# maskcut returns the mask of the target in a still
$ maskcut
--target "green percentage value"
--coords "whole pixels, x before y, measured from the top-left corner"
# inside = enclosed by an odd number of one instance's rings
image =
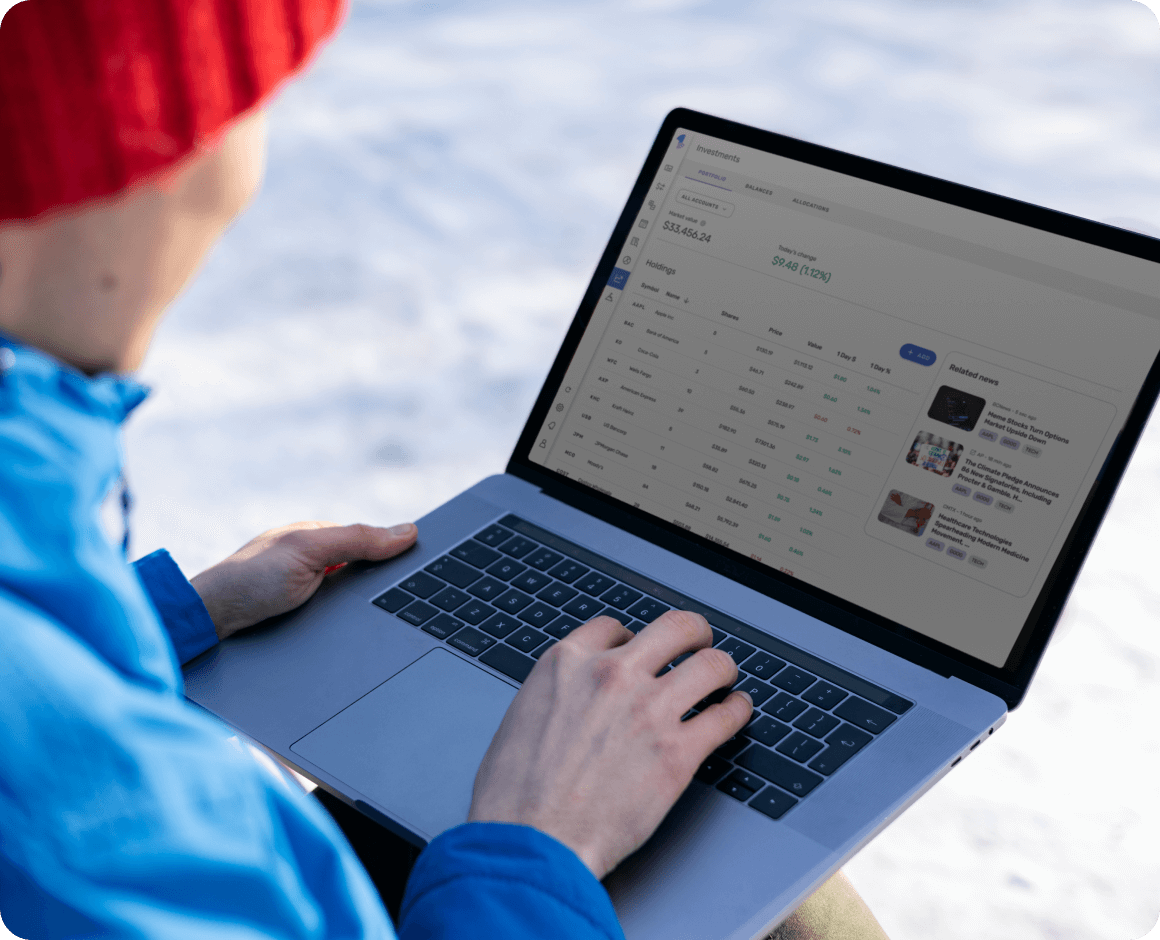
[[[773,259],[772,264],[775,267],[782,267],[791,272],[821,280],[826,283],[829,283],[831,276],[831,272],[827,272],[783,257],[779,255]]]

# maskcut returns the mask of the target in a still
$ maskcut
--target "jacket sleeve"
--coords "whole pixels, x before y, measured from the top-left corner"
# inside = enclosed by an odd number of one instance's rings
[[[161,548],[133,563],[133,567],[171,640],[179,663],[185,664],[219,642],[214,625],[200,597],[167,551]]]
[[[399,920],[399,940],[458,940],[468,936],[481,940],[545,940],[550,937],[571,940],[623,940],[623,934],[606,890],[572,851],[549,836],[529,827],[496,823],[469,823],[445,832],[430,843],[417,862],[408,883]]]
[[[169,937],[241,940],[388,940],[394,936],[388,917],[365,871],[326,812],[268,760],[230,736],[228,730],[172,693],[132,682],[39,610],[0,590],[0,623],[4,623],[2,679],[0,689],[0,901],[7,927],[20,937]]]

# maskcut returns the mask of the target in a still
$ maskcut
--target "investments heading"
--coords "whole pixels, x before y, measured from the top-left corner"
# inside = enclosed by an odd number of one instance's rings
[[[707,148],[697,143],[696,148],[697,152],[711,156],[732,161],[736,163],[740,163],[740,158],[737,154],[732,154],[716,149]]]

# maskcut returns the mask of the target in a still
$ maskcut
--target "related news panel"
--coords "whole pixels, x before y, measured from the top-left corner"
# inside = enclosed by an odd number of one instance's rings
[[[1028,592],[1074,501],[1117,411],[1112,404],[966,356],[947,356],[930,402],[916,422],[911,445],[898,458],[885,483],[881,509],[866,531],[870,535],[1011,594],[1021,596]]]

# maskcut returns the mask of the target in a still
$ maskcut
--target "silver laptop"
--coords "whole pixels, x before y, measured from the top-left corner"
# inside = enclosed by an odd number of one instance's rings
[[[487,478],[420,520],[419,545],[388,564],[347,566],[301,610],[225,642],[188,667],[186,695],[376,821],[419,846],[466,819],[476,767],[516,690],[545,650],[591,616],[608,612],[636,631],[670,607],[700,611],[713,625],[716,644],[734,657],[757,708],[748,727],[709,758],[654,838],[605,881],[631,940],[745,940],[763,935],[921,794],[989,738],[1023,697],[1160,387],[1160,241],[683,109],[666,117],[504,474]]]

